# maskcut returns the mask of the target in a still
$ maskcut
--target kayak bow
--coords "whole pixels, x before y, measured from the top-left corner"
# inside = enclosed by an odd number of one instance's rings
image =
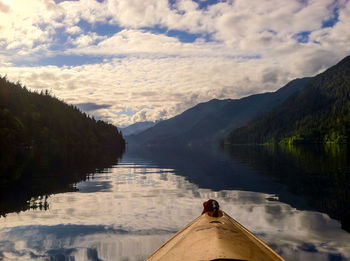
[[[211,212],[205,212],[178,232],[150,256],[145,260],[150,261],[160,261],[164,260],[171,261],[178,261],[209,260],[213,261],[224,260],[247,261],[283,261],[285,260],[263,242],[235,220],[220,209],[217,217],[211,216]]]

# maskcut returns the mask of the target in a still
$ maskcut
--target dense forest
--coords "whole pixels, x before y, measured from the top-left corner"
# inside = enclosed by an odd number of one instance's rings
[[[313,143],[332,143],[341,144],[350,142],[350,55],[336,65],[311,79],[303,88],[269,113],[261,117],[254,119],[245,126],[230,133],[226,140],[226,143],[235,144],[253,144],[276,143],[302,144]]]
[[[69,105],[50,95],[48,91],[43,91],[39,93],[30,91],[19,83],[15,84],[10,82],[4,77],[0,77],[0,188],[24,179],[29,180],[32,176],[45,171],[51,173],[73,168],[78,169],[84,164],[94,162],[96,157],[102,154],[114,155],[119,158],[125,147],[125,142],[121,134],[115,126],[93,118],[83,113],[73,105]]]

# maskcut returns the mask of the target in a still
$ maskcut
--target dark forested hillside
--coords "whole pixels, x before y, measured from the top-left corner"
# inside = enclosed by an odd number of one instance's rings
[[[233,144],[278,142],[297,143],[348,143],[350,140],[350,55],[336,65],[316,76],[298,92],[290,97],[283,103],[268,114],[258,118],[252,121],[245,126],[232,132],[227,138],[227,142]]]
[[[0,187],[20,179],[37,169],[54,169],[61,170],[68,166],[78,167],[81,163],[93,160],[95,156],[101,153],[120,155],[124,149],[125,142],[121,134],[115,126],[101,121],[97,121],[73,106],[69,105],[50,95],[47,91],[39,93],[32,92],[19,84],[13,84],[3,77],[0,81]]]
[[[136,135],[129,136],[127,139],[130,144],[135,145],[158,146],[162,145],[171,146],[176,146],[187,145],[184,136],[189,132],[202,120],[212,113],[218,111],[232,100],[217,100],[215,99],[205,103],[201,103],[187,110],[181,114],[167,120],[162,121],[158,123],[154,126]],[[213,128],[215,124],[213,121]]]
[[[165,146],[169,147],[188,146],[202,146],[217,145],[221,139],[224,139],[232,130],[242,126],[252,119],[258,116],[268,112],[275,107],[281,104],[284,100],[297,91],[309,81],[309,78],[294,79],[286,85],[275,92],[257,94],[235,100],[228,99],[224,100],[219,100],[215,99],[204,103],[201,103],[170,119],[160,122],[153,127],[146,130],[138,134],[128,138],[129,144],[149,146]]]

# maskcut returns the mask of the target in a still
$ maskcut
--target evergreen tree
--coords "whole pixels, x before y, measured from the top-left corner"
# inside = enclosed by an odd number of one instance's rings
[[[15,84],[10,82],[4,77],[0,77],[0,186],[18,180],[24,176],[33,174],[33,166],[42,169],[54,169],[61,170],[66,167],[77,166],[92,160],[100,154],[113,153],[121,155],[125,147],[125,142],[120,131],[113,125],[102,121],[98,121],[82,112],[76,107],[65,103],[54,97],[47,90],[39,93],[30,91],[19,83]],[[22,169],[18,167],[19,163],[23,165]]]

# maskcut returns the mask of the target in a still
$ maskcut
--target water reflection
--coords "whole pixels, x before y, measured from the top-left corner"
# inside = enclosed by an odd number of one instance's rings
[[[7,213],[17,211],[17,212],[35,208],[44,209],[48,207],[45,202],[36,203],[29,199],[36,197],[42,197],[49,194],[70,192],[77,191],[71,184],[88,179],[95,173],[102,172],[106,167],[116,165],[121,155],[119,152],[112,152],[105,155],[100,155],[92,160],[84,163],[80,162],[76,162],[72,165],[56,166],[51,166],[51,168],[43,168],[40,163],[34,160],[28,160],[25,162],[26,168],[23,167],[23,162],[20,161],[12,171],[7,173],[7,175],[17,177],[19,172],[21,177],[11,182],[5,184],[3,179],[0,185],[0,216],[5,216]]]
[[[230,148],[230,153],[234,160],[249,160],[251,165],[258,171],[276,179],[278,182],[286,185],[288,190],[294,194],[302,196],[306,201],[308,206],[316,210],[327,213],[331,216],[341,221],[343,229],[350,231],[350,208],[346,207],[350,205],[350,165],[348,147],[332,144],[327,144],[324,146],[317,145],[309,146],[294,146],[290,145],[284,146],[262,146],[258,147],[244,146],[239,146]]]
[[[287,203],[283,203],[275,193],[267,193],[272,189],[281,190],[281,186],[243,164],[231,163],[224,158],[216,162],[221,174],[214,175],[203,157],[201,164],[191,159],[192,164],[184,160],[182,166],[149,159],[140,158],[127,153],[121,163],[102,173],[96,174],[89,180],[76,184],[77,192],[58,193],[47,198],[32,199],[31,204],[45,206],[17,213],[10,213],[5,217],[0,218],[0,259],[9,260],[142,260],[158,247],[176,231],[201,213],[203,201],[212,198],[217,199],[225,211],[263,239],[288,260],[350,260],[350,235],[341,229],[339,222],[322,213],[306,210],[301,211]],[[189,181],[198,179],[196,172],[201,172],[203,181],[198,183]],[[259,184],[251,185],[251,189],[242,190],[238,188],[248,188],[248,184],[255,180]],[[230,171],[233,176],[231,185],[225,183],[229,178]],[[216,190],[207,186],[211,181]],[[178,162],[173,157],[169,162]],[[214,162],[207,163],[214,168]],[[240,180],[238,173],[242,176]]]

